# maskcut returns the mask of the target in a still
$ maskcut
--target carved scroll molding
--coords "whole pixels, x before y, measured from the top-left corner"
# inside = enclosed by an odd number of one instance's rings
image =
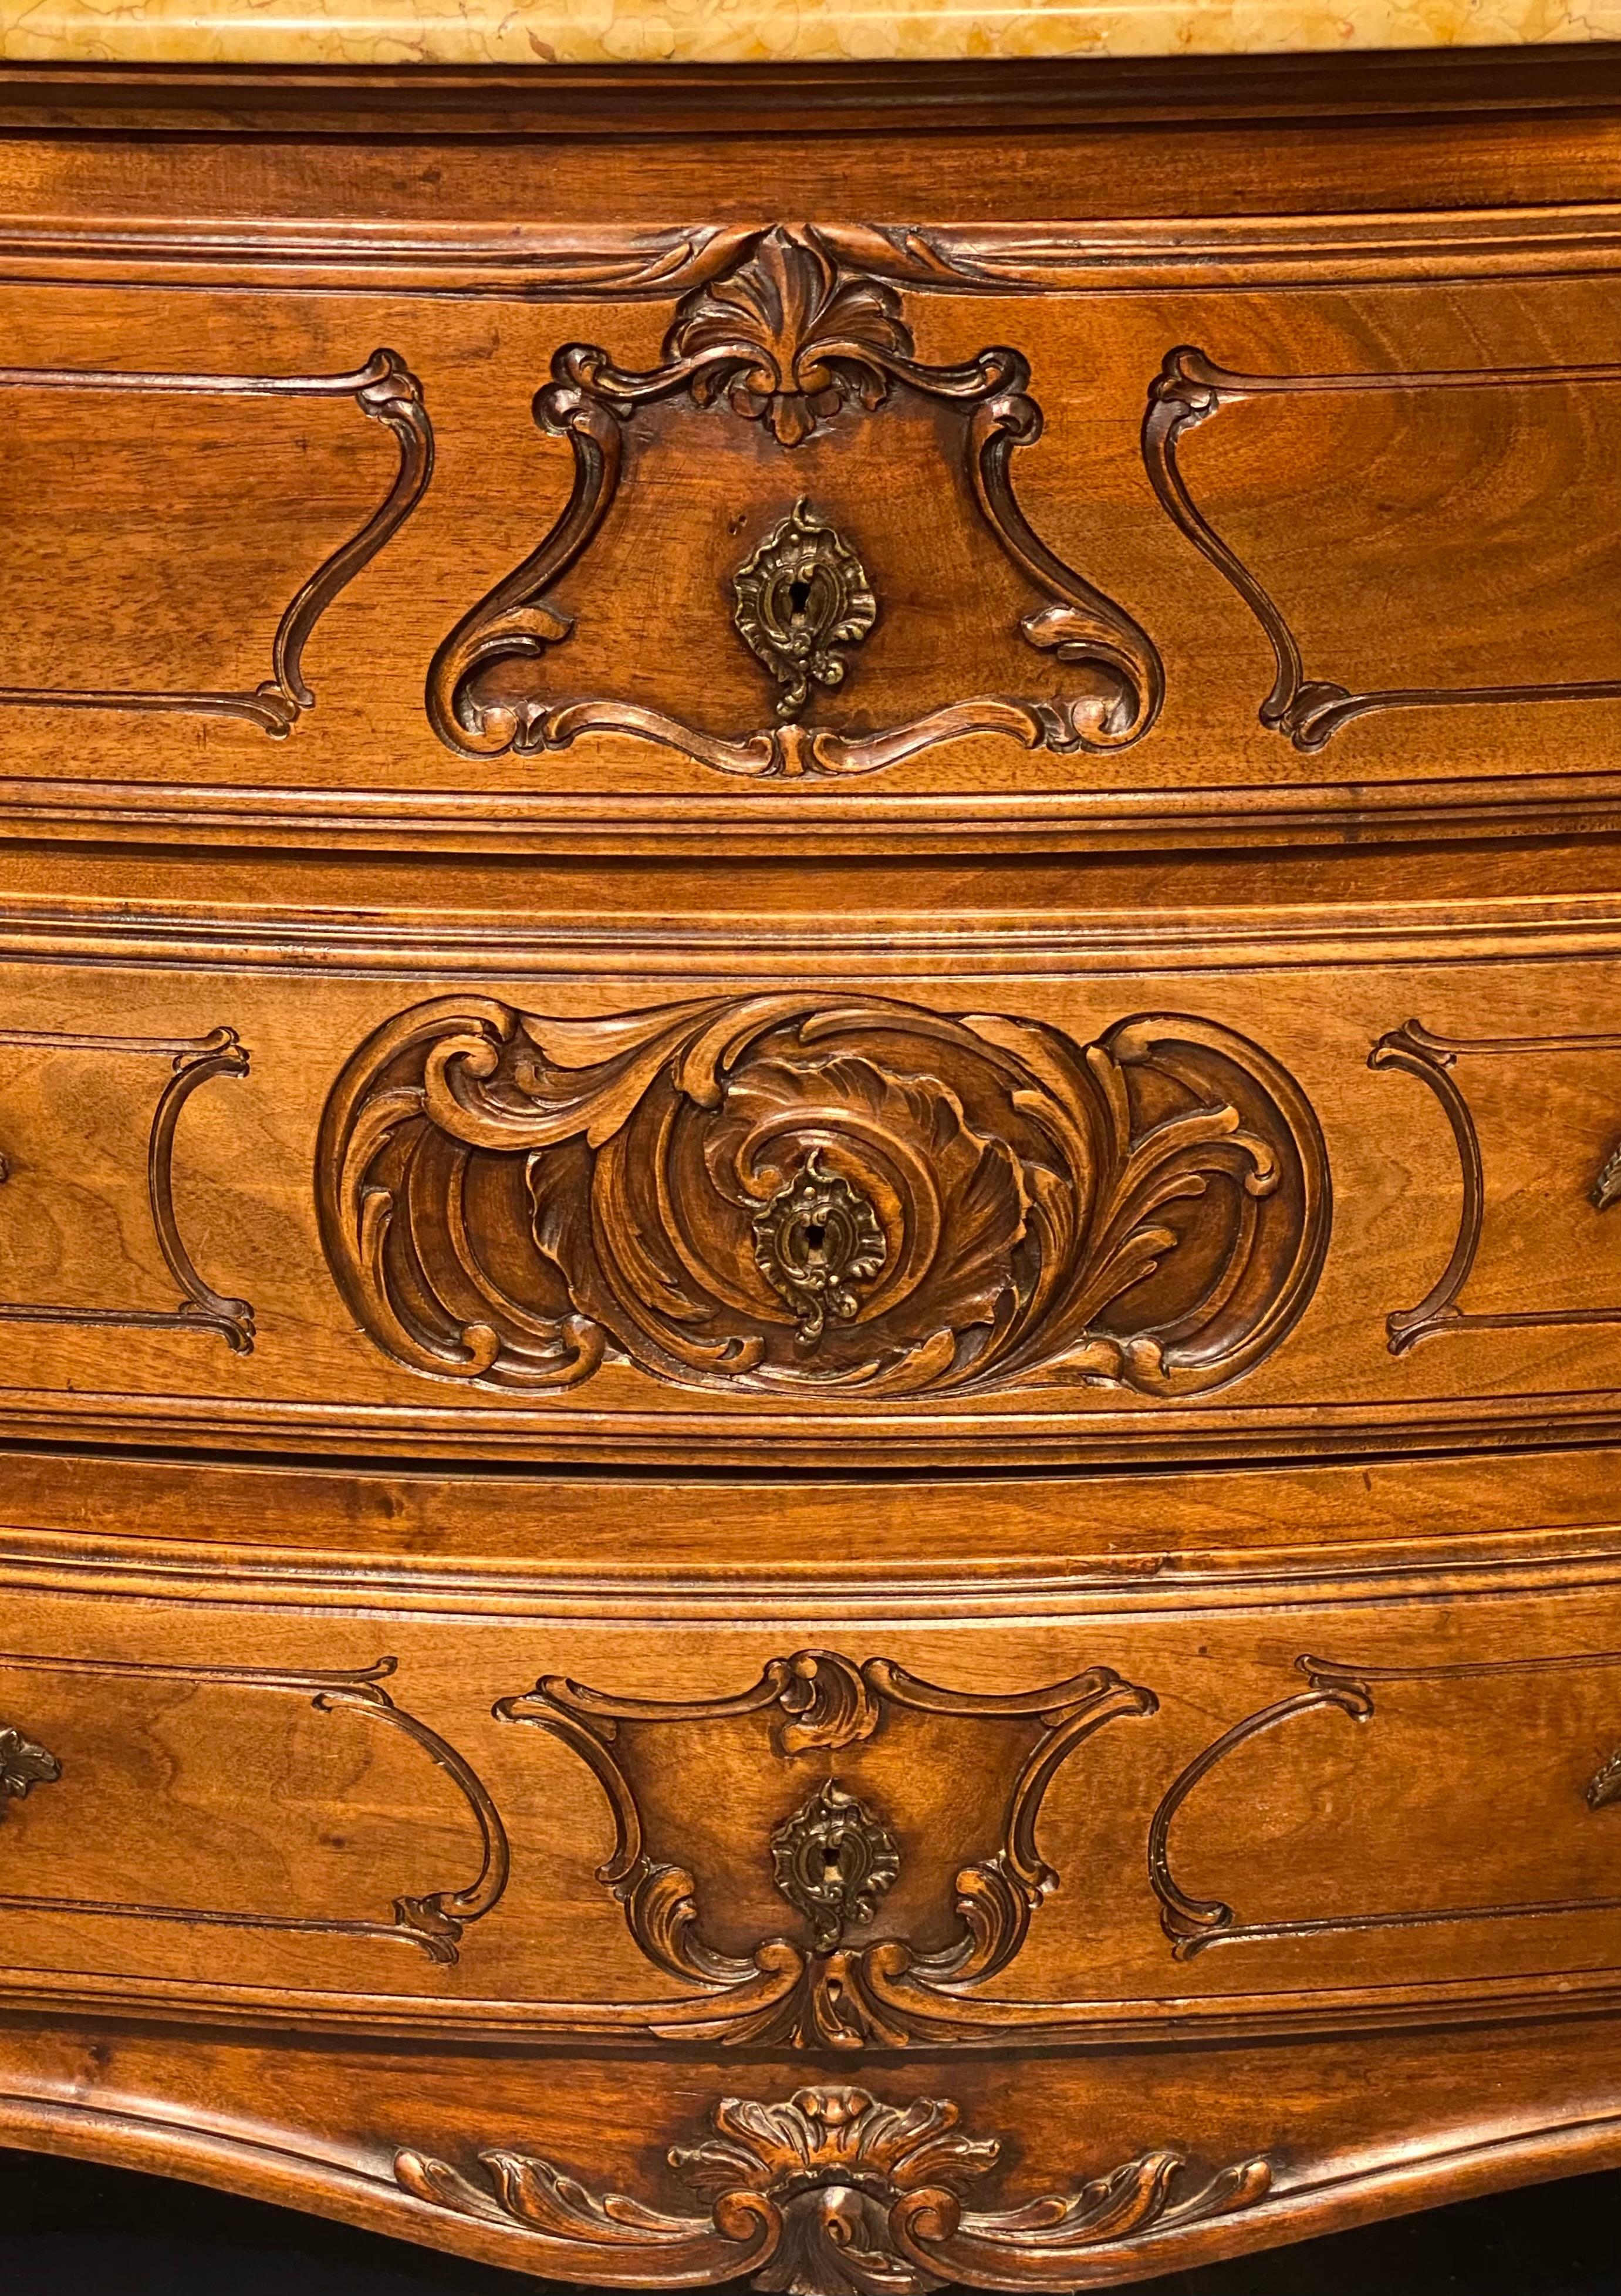
[[[213,1077],[248,1075],[250,1057],[233,1029],[222,1027],[197,1038],[158,1039],[0,1029],[0,1046],[41,1052],[79,1050],[113,1057],[130,1054],[168,1058],[171,1071],[155,1105],[149,1137],[146,1176],[148,1202],[158,1243],[167,1269],[184,1296],[175,1310],[100,1308],[0,1301],[0,1322],[217,1332],[235,1353],[251,1353],[255,1329],[252,1303],[218,1292],[197,1271],[180,1233],[173,1196],[173,1151],[178,1119],[188,1099]],[[8,1177],[4,1160],[0,1155],[0,1184]]]
[[[1263,397],[1530,390],[1550,385],[1621,383],[1621,365],[1553,365],[1456,371],[1255,375],[1224,370],[1195,348],[1179,347],[1169,353],[1150,390],[1142,430],[1143,456],[1155,493],[1171,519],[1234,589],[1264,629],[1275,658],[1274,683],[1258,709],[1262,725],[1287,735],[1298,751],[1317,751],[1350,720],[1378,711],[1480,704],[1621,699],[1621,678],[1559,683],[1528,683],[1473,687],[1414,687],[1360,692],[1307,673],[1297,639],[1281,607],[1253,572],[1208,522],[1194,500],[1176,459],[1183,435],[1239,401]]]
[[[31,1742],[15,1726],[0,1726],[0,1821],[4,1820],[10,1800],[26,1799],[36,1785],[57,1781],[61,1775],[61,1763],[45,1749]]]
[[[362,1669],[286,1669],[3,1653],[0,1669],[119,1680],[222,1685],[267,1696],[291,1695],[323,1714],[352,1713],[405,1736],[454,1783],[476,1822],[482,1851],[479,1871],[467,1886],[394,1899],[393,1921],[235,1912],[206,1907],[30,1894],[0,1894],[0,1913],[42,1913],[144,1920],[234,1929],[393,1940],[420,1948],[436,1964],[455,1964],[465,1928],[492,1910],[505,1889],[510,1862],[507,1840],[498,1811],[479,1778],[459,1751],[423,1722],[398,1707],[382,1685],[398,1662],[388,1656]],[[94,1774],[87,1765],[75,1772],[75,1789],[94,1792]],[[229,1760],[228,1743],[213,1749],[221,1760]]]
[[[794,223],[789,227],[848,267],[898,285],[1003,294],[1097,293],[1281,285],[1611,274],[1621,268],[1621,210],[1599,203],[1388,215],[1133,217],[1035,223]],[[770,221],[655,228],[603,219],[588,224],[438,219],[420,233],[359,220],[67,218],[9,216],[0,222],[0,279],[219,286],[284,294],[291,289],[415,292],[564,301],[650,299],[691,291],[732,267],[771,226]]]
[[[1303,1654],[1295,1663],[1306,1685],[1245,1717],[1201,1751],[1176,1777],[1154,1812],[1149,1837],[1149,1876],[1161,1908],[1161,1923],[1178,1960],[1185,1960],[1216,1944],[1404,1929],[1584,1913],[1621,1911],[1621,1896],[1605,1896],[1480,1904],[1410,1910],[1333,1913],[1297,1920],[1244,1920],[1223,1899],[1194,1898],[1177,1881],[1171,1867],[1170,1831],[1176,1814],[1192,1793],[1237,1748],[1314,1712],[1336,1711],[1362,1725],[1373,1721],[1383,1688],[1398,1684],[1431,1684],[1621,1668],[1621,1652],[1599,1652],[1541,1659],[1494,1660],[1402,1668],[1346,1664]],[[1585,1800],[1594,1808],[1608,1796],[1596,1792],[1605,1772],[1585,1788]],[[1235,1820],[1234,1839],[1242,1840],[1242,1820]]]
[[[580,1021],[528,1014],[481,996],[445,997],[405,1011],[359,1047],[329,1096],[317,1151],[317,1187],[323,1247],[346,1303],[380,1347],[413,1370],[532,1393],[577,1385],[612,1354],[657,1380],[711,1390],[834,1397],[958,1396],[1073,1383],[1174,1399],[1207,1391],[1244,1373],[1282,1340],[1313,1290],[1330,1233],[1330,1179],[1319,1128],[1300,1088],[1268,1054],[1223,1027],[1186,1015],[1134,1016],[1088,1046],[1036,1021],[994,1014],[950,1015],[901,1001],[794,992],[712,998]],[[823,1218],[789,1216],[806,1186],[827,1196]]]
[[[617,1697],[553,1675],[495,1708],[498,1718],[542,1727],[581,1756],[602,1786],[614,1818],[615,1843],[597,1876],[621,1903],[636,1945],[661,1972],[700,1989],[683,2003],[626,2005],[626,2023],[738,2043],[774,2042],[841,2049],[971,2039],[1023,2019],[1021,2005],[976,2001],[973,1991],[1006,1969],[1022,1947],[1032,1916],[1059,1882],[1036,1845],[1042,1802],[1058,1770],[1079,1745],[1112,1720],[1154,1714],[1154,1694],[1101,1666],[1039,1690],[1004,1695],[952,1690],[923,1681],[881,1657],[858,1664],[835,1652],[806,1650],[769,1660],[756,1685],[732,1697],[657,1700]],[[753,1844],[755,1867],[783,1884],[779,1844],[809,1822],[790,1767],[806,1756],[826,1759],[823,1806],[836,1820],[858,1811],[868,1835],[842,1886],[812,1897],[790,1886],[785,1893],[800,1917],[800,1936],[764,1936],[748,1953],[722,1952],[705,1938],[694,1876],[682,1862],[684,1841],[653,1839],[643,1814],[642,1781],[667,1759],[678,1726],[736,1732],[739,1775],[768,1783],[781,1770],[785,1823]],[[985,1856],[958,1871],[925,1841],[908,1840],[908,1867],[937,1872],[939,1942],[926,1946],[898,1933],[856,1939],[874,1928],[900,1859],[888,1824],[905,1834],[906,1809],[880,1807],[863,1776],[862,1750],[918,1717],[947,1718],[962,1725],[963,1791],[984,1800]],[[716,1889],[737,1895],[736,1860]],[[747,1860],[751,1844],[741,1831],[739,1854]]]
[[[1482,1154],[1474,1117],[1456,1068],[1462,1058],[1621,1052],[1621,1034],[1590,1033],[1533,1037],[1449,1037],[1431,1032],[1415,1019],[1378,1038],[1368,1058],[1371,1070],[1393,1069],[1418,1078],[1430,1088],[1448,1119],[1459,1157],[1462,1193],[1458,1235],[1445,1267],[1425,1297],[1412,1308],[1392,1311],[1387,1317],[1388,1351],[1397,1356],[1441,1333],[1621,1323],[1621,1307],[1532,1309],[1477,1315],[1461,1307],[1461,1297],[1474,1267],[1484,1228],[1486,1196]],[[1596,1210],[1608,1205],[1607,1177],[1617,1162],[1614,1154],[1599,1169],[1591,1198]]]
[[[446,2161],[406,2150],[396,2156],[396,2176],[405,2190],[428,2204],[536,2234],[537,2269],[613,2284],[703,2284],[749,2273],[755,2289],[798,2296],[920,2296],[951,2283],[1000,2289],[1067,2289],[1127,2268],[1136,2243],[1236,2212],[1265,2198],[1273,2179],[1268,2161],[1256,2158],[1199,2179],[1177,2151],[1151,2151],[1085,2182],[999,2212],[967,2209],[962,2194],[998,2164],[1000,2144],[961,2134],[956,2105],[927,2097],[896,2107],[855,2087],[802,2088],[783,2103],[725,2097],[711,2111],[712,2135],[694,2146],[671,2148],[670,2168],[706,2203],[703,2215],[670,2215],[623,2194],[596,2195],[542,2158],[493,2150],[479,2155],[485,2181],[476,2182]]]
[[[893,289],[842,264],[816,231],[779,226],[751,239],[733,266],[681,301],[656,369],[623,370],[602,347],[575,342],[560,349],[533,408],[542,431],[569,439],[576,464],[571,500],[536,550],[454,627],[436,654],[427,683],[427,711],[441,741],[466,758],[563,750],[588,732],[634,735],[727,775],[756,778],[869,775],[964,734],[993,734],[1061,753],[1118,749],[1142,737],[1160,708],[1164,672],[1151,640],[1126,612],[1056,557],[1029,526],[1011,488],[1011,455],[1039,437],[1044,417],[1027,391],[1028,365],[1017,352],[997,347],[957,367],[921,365]],[[1056,700],[966,697],[880,733],[848,735],[790,719],[734,737],[707,733],[659,709],[609,697],[553,698],[544,688],[552,651],[566,644],[575,623],[552,592],[590,547],[618,494],[638,414],[684,397],[697,412],[723,405],[738,420],[761,423],[784,449],[794,449],[833,421],[875,414],[896,392],[910,394],[958,418],[967,475],[980,517],[1033,593],[1019,633],[1036,654],[1076,673],[1077,693]]]
[[[398,447],[398,470],[385,498],[358,532],[339,546],[300,586],[282,615],[272,644],[272,675],[250,692],[0,686],[0,704],[63,709],[196,714],[244,719],[274,737],[283,739],[316,699],[303,673],[303,652],[320,616],[398,529],[422,496],[431,474],[434,442],[420,383],[393,350],[380,348],[356,371],[333,375],[306,377],[102,372],[0,367],[0,390],[35,390],[93,393],[352,400],[363,414],[389,430]]]

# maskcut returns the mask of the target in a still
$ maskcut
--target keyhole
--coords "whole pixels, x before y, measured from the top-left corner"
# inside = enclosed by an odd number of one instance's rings
[[[823,1844],[822,1850],[824,1871],[831,1876],[841,1874],[841,1851],[839,1848]]]
[[[795,578],[790,584],[790,599],[791,610],[796,616],[803,615],[807,607],[811,594],[811,584],[805,578]]]
[[[819,1252],[823,1246],[827,1231],[824,1224],[820,1222],[810,1222],[806,1225],[804,1231],[805,1241],[809,1251]]]

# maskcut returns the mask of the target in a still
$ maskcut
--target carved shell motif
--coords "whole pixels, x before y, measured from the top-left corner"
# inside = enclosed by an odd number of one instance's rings
[[[1300,1090],[1271,1057],[1224,1028],[1183,1015],[1134,1018],[1089,1046],[1034,1021],[792,993],[708,999],[584,1021],[537,1016],[475,996],[425,1003],[385,1025],[356,1054],[330,1095],[317,1160],[323,1239],[340,1290],[366,1331],[398,1361],[426,1373],[532,1390],[577,1383],[610,1353],[663,1380],[716,1389],[789,1388],[875,1395],[976,1392],[1053,1382],[1112,1384],[1161,1397],[1196,1392],[1234,1376],[1278,1342],[1308,1297],[1327,1240],[1330,1192],[1320,1133]]]
[[[666,348],[670,359],[699,367],[690,387],[694,404],[704,407],[724,394],[733,413],[750,420],[766,420],[782,446],[796,447],[850,400],[871,412],[884,403],[890,384],[883,365],[867,355],[875,351],[895,359],[909,357],[913,347],[895,291],[873,279],[841,274],[815,239],[777,227],[765,234],[749,261],[687,299]]]

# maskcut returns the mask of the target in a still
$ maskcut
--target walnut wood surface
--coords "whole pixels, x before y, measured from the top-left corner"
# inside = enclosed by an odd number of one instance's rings
[[[993,71],[493,74],[16,71],[0,77],[0,2137],[227,2185],[565,2282],[857,2295],[1126,2282],[1433,2201],[1621,2161],[1621,633],[1612,594],[1621,381],[1621,56],[1586,53]]]

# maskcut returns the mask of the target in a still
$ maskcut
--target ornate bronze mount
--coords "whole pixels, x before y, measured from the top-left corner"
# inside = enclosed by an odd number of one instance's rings
[[[832,689],[843,682],[847,666],[835,649],[862,643],[877,621],[877,604],[860,560],[830,521],[816,515],[803,496],[740,566],[733,578],[736,627],[748,646],[787,690],[776,703],[775,715],[782,721],[797,718],[808,699],[812,684]]]
[[[831,1779],[773,1833],[771,1847],[775,1882],[784,1896],[809,1922],[817,1950],[830,1952],[842,1942],[847,1930],[872,1921],[879,1900],[899,1875],[899,1851],[892,1835],[859,1802]]]
[[[1618,1747],[1596,1773],[1586,1788],[1585,1798],[1590,1807],[1595,1810],[1605,1807],[1621,1803],[1621,1747]]]
[[[771,1199],[754,1223],[755,1259],[767,1281],[796,1312],[798,1347],[812,1350],[823,1337],[829,1316],[842,1323],[855,1319],[859,1301],[851,1286],[880,1275],[888,1259],[888,1244],[872,1204],[841,1176],[824,1168],[815,1147],[799,1173]]]
[[[1590,1200],[1596,1210],[1605,1211],[1621,1200],[1621,1139],[1612,1148],[1595,1177],[1590,1193]]]
[[[446,2161],[407,2150],[396,2156],[396,2179],[415,2199],[535,2236],[534,2266],[561,2276],[589,2260],[588,2279],[626,2284],[707,2284],[750,2272],[754,2288],[778,2296],[922,2296],[946,2284],[1059,2290],[1125,2276],[1138,2238],[1167,2233],[1255,2204],[1271,2189],[1271,2167],[1258,2157],[1190,2182],[1181,2152],[1152,2150],[1093,2178],[1005,2211],[964,2209],[964,2190],[996,2167],[1001,2144],[961,2134],[955,2103],[921,2097],[905,2106],[885,2103],[858,2087],[803,2087],[782,2103],[724,2097],[710,2112],[714,2135],[695,2146],[671,2148],[670,2167],[708,2205],[706,2216],[667,2215],[624,2194],[595,2195],[542,2158],[492,2149],[479,2155],[488,2185],[475,2183]]]
[[[4,1817],[7,1801],[26,1799],[35,1785],[54,1782],[61,1775],[61,1763],[47,1750],[26,1739],[19,1730],[10,1726],[0,1727],[0,1818]]]

